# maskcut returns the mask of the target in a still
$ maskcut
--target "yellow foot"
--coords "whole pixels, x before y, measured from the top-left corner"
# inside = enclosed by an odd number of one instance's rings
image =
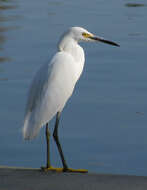
[[[68,168],[65,170],[63,169],[64,172],[68,172],[81,173],[88,173],[88,170],[82,169],[76,169]]]
[[[44,171],[52,171],[59,172],[63,172],[63,168],[55,168],[51,166],[50,167],[46,168],[48,167],[42,167],[40,168]]]
[[[55,168],[51,166],[52,167],[46,168],[47,167],[42,167],[40,168],[44,171],[49,171],[62,172],[67,172],[80,173],[88,173],[88,170],[82,169],[78,169],[66,168],[68,169],[60,168]]]

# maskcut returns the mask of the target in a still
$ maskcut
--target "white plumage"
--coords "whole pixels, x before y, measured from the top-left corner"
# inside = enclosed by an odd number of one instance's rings
[[[43,65],[37,73],[31,85],[28,98],[25,114],[23,133],[25,139],[31,139],[35,137],[38,133],[40,128],[52,119],[55,114],[59,111],[61,112],[65,104],[69,98],[72,94],[75,85],[82,72],[84,64],[84,53],[83,49],[79,46],[75,40],[68,38],[64,37],[59,44],[59,51],[55,55],[49,64]],[[75,47],[76,47],[78,51],[74,51]]]
[[[62,36],[60,41],[58,45],[58,51],[52,59],[49,64],[43,65],[37,73],[32,82],[29,92],[26,108],[24,122],[23,131],[23,135],[25,139],[31,139],[35,137],[39,131],[42,126],[46,125],[46,132],[47,154],[47,160],[46,167],[43,169],[48,170],[78,172],[87,172],[87,170],[75,170],[68,168],[59,140],[58,135],[58,129],[60,116],[61,112],[70,96],[71,96],[74,89],[75,85],[79,78],[83,70],[85,59],[83,48],[77,43],[80,41],[98,41],[106,43],[113,45],[118,46],[116,43],[109,41],[105,40],[102,38],[94,36],[93,34],[82,28],[78,27],[72,27]],[[57,113],[56,120],[53,135],[55,141],[63,164],[63,169],[53,168],[50,163],[50,154],[49,141],[50,133],[48,127],[48,123]]]
[[[82,28],[78,27],[72,27],[63,35],[58,45],[58,50],[52,59],[49,64],[43,65],[37,73],[32,82],[29,92],[26,108],[24,122],[23,131],[23,135],[25,139],[31,139],[35,137],[38,133],[41,127],[50,121],[54,117],[57,112],[61,112],[67,101],[72,94],[74,88],[77,81],[82,73],[85,59],[83,48],[77,43],[80,41],[99,41],[113,45],[118,45],[112,42],[107,41],[102,38],[94,36],[93,34]]]

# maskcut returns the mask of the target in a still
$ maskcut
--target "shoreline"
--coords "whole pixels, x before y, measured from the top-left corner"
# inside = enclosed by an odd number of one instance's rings
[[[16,167],[0,166],[0,190],[42,190],[46,189],[51,190],[73,190],[77,189],[82,190],[99,190],[97,189],[104,190],[146,190],[147,188],[147,176],[124,175],[109,174],[87,173],[79,173],[57,172],[49,171],[45,172],[39,169],[35,168]]]

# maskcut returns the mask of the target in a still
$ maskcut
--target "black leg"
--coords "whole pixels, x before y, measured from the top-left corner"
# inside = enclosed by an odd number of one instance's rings
[[[47,159],[46,168],[50,168],[50,146],[49,142],[50,138],[49,140],[50,136],[50,135],[48,127],[48,122],[46,125],[46,137],[47,151]]]
[[[65,160],[61,146],[59,141],[58,134],[58,130],[60,115],[62,113],[58,112],[56,117],[56,121],[54,130],[53,135],[55,141],[60,155],[62,162],[64,171],[67,171],[68,169],[68,167]]]
[[[57,146],[61,159],[62,160],[63,168],[55,168],[50,165],[50,143],[49,145],[50,137],[50,133],[48,127],[48,122],[46,125],[46,129],[45,131],[46,135],[47,153],[46,158],[47,156],[46,167],[41,167],[43,171],[50,171],[63,172],[61,171],[66,172],[71,172],[86,173],[89,171],[81,169],[76,169],[68,168],[67,163],[66,165],[66,161],[63,154],[61,146],[59,141],[58,134],[58,129],[60,116],[60,112],[58,112],[56,118],[55,128],[54,129],[53,136]]]

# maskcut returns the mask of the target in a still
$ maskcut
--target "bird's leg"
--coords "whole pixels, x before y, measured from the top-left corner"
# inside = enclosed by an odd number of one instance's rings
[[[46,138],[47,150],[47,159],[46,168],[50,168],[51,164],[50,166],[50,142],[49,144],[50,137],[50,133],[48,127],[48,122],[46,125],[46,132],[45,130],[46,134]]]
[[[46,167],[41,167],[42,170],[47,171],[45,170],[50,170],[52,168],[50,164],[50,133],[48,128],[48,124],[47,122],[45,130],[46,140]]]
[[[68,165],[67,167],[66,161],[64,157],[64,155],[59,141],[58,134],[58,129],[60,117],[60,114],[62,113],[58,112],[56,117],[56,121],[54,130],[53,135],[55,141],[60,155],[62,161],[63,167],[63,171],[67,171],[68,169]]]
[[[46,139],[46,149],[47,147],[46,152],[47,152],[46,157],[47,158],[46,163],[46,167],[41,167],[43,171],[54,171],[58,172],[67,171],[68,168],[65,160],[64,157],[61,147],[61,146],[58,139],[58,127],[60,115],[59,112],[57,115],[55,127],[54,131],[53,136],[55,140],[60,154],[62,161],[63,164],[63,168],[55,168],[51,166],[50,161],[50,133],[48,128],[48,124],[47,122],[45,131]]]
[[[46,167],[42,167],[40,168],[44,171],[52,171],[61,172],[64,170],[61,168],[56,168],[51,166],[50,161],[50,133],[48,128],[48,124],[47,122],[45,131],[46,139]]]
[[[58,130],[60,115],[62,113],[58,112],[56,117],[56,121],[54,130],[53,135],[55,141],[60,155],[62,162],[63,166],[63,170],[61,171],[66,172],[75,172],[82,173],[86,173],[89,171],[82,169],[76,169],[68,168],[66,161],[64,157],[62,149],[59,141],[58,134]]]
[[[66,165],[66,160],[65,160],[61,146],[59,141],[58,134],[58,129],[60,116],[60,112],[58,112],[56,118],[55,126],[53,134],[53,136],[57,146],[61,159],[62,160],[63,168],[55,168],[50,165],[50,145],[49,147],[50,133],[48,128],[48,124],[46,124],[46,135],[47,151],[47,160],[46,167],[42,167],[43,171],[49,171],[64,172],[71,172],[86,173],[89,171],[81,169],[76,169],[68,168],[67,163]]]

